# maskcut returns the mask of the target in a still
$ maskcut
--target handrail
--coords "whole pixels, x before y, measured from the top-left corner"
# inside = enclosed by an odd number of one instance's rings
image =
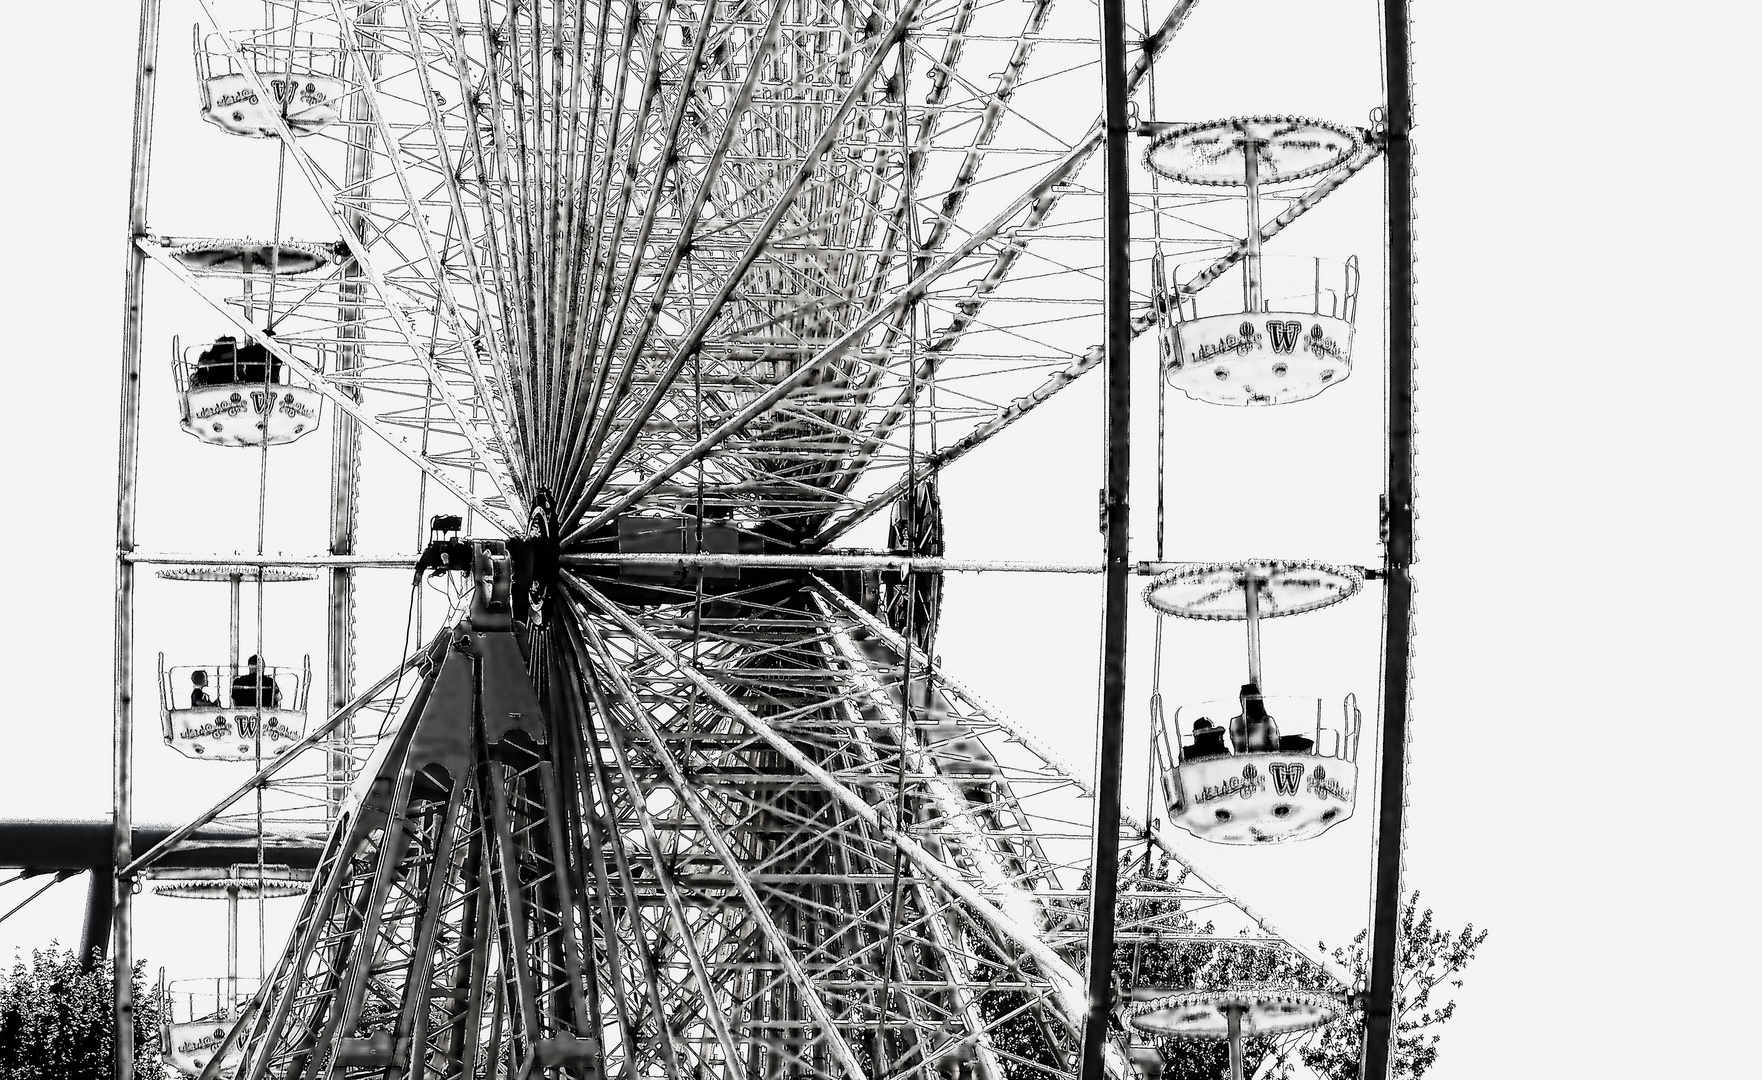
[[[287,42],[243,38],[238,42],[241,52],[250,54],[256,62],[254,66],[265,75],[300,74],[343,80],[345,46],[340,36],[308,32],[303,35],[295,32]],[[200,23],[193,25],[192,47],[200,80],[204,82],[214,77],[212,59],[218,56],[226,61],[226,68],[221,77],[243,74],[229,50],[209,45],[213,39],[225,40],[221,33],[202,34]],[[285,71],[278,70],[277,57],[285,58]],[[321,55],[330,58],[329,67],[320,66]],[[306,62],[298,62],[303,53]],[[305,36],[304,45],[298,39]],[[263,60],[271,62],[267,68]]]
[[[1176,290],[1167,290],[1165,304],[1158,310],[1171,312],[1178,323],[1225,314],[1300,313],[1305,311],[1355,323],[1361,275],[1356,254],[1339,260],[1319,256],[1281,255],[1261,257],[1262,275],[1262,296],[1257,310],[1247,311],[1242,303],[1225,303],[1207,315],[1199,310],[1200,295],[1228,298],[1229,290],[1189,294]],[[1179,280],[1185,267],[1211,265],[1205,259],[1178,264],[1173,268],[1172,279]],[[1309,264],[1301,278],[1289,270],[1305,262]],[[1327,313],[1322,310],[1323,293],[1332,296]],[[1324,266],[1330,271],[1324,278]]]
[[[1323,705],[1327,699],[1302,695],[1262,695],[1261,701],[1283,703],[1278,710],[1293,720],[1295,715],[1287,710],[1298,703],[1314,703],[1313,724],[1306,730],[1291,730],[1280,725],[1281,734],[1306,734],[1311,737],[1312,749],[1293,752],[1355,762],[1358,727],[1361,718],[1357,708],[1355,694],[1349,693],[1344,700],[1345,718],[1338,726],[1324,720]],[[1248,752],[1237,747],[1229,729],[1229,722],[1236,714],[1232,699],[1220,698],[1190,703],[1176,708],[1174,722],[1163,722],[1159,693],[1152,698],[1152,730],[1160,723],[1174,731],[1174,743],[1179,752],[1173,756],[1176,761],[1189,761],[1189,750],[1195,743],[1190,721],[1183,727],[1183,712],[1193,711],[1198,719],[1212,719],[1211,713],[1231,713],[1229,717],[1218,722],[1230,755]],[[1207,708],[1200,712],[1201,706],[1225,706],[1221,709]]]
[[[254,370],[268,373],[267,385],[278,387],[293,386],[286,378],[291,374],[278,356],[251,340],[241,342],[224,335],[206,344],[189,346],[180,356],[174,356],[174,371],[182,364],[183,376],[180,392],[187,394],[191,388],[211,388],[248,386],[263,387],[266,379],[244,377],[240,372]],[[203,363],[201,357],[222,345],[223,341],[230,345],[230,358]],[[199,381],[197,375],[205,371],[214,371],[230,368],[231,379],[216,381]],[[240,352],[253,346],[262,352],[262,359],[240,359]],[[174,350],[178,342],[174,337]]]
[[[258,708],[255,704],[230,704],[220,701],[219,696],[233,694],[239,681],[250,675],[249,665],[218,664],[214,665],[180,665],[169,668],[164,667],[164,655],[162,651],[159,655],[161,711],[166,716],[167,738],[170,739],[169,714],[199,708],[213,708],[231,711]],[[259,667],[260,679],[256,685],[274,689],[277,701],[287,703],[260,707],[283,712],[305,713],[310,685],[310,658],[308,653],[301,669],[263,665]],[[200,706],[177,704],[178,692],[174,687],[178,679],[198,671],[206,673],[215,680],[207,686],[216,697],[211,704]]]

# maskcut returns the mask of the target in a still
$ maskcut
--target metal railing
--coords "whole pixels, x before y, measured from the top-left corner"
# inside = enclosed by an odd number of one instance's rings
[[[1300,753],[1355,762],[1362,719],[1355,694],[1347,694],[1342,704],[1342,716],[1338,724],[1325,718],[1327,704],[1322,698],[1271,696],[1259,698],[1282,741],[1295,735],[1309,739],[1309,748],[1282,750],[1288,753]],[[1218,754],[1195,752],[1197,741],[1192,727],[1203,719],[1215,724],[1220,735],[1213,745],[1221,745],[1225,754],[1251,752],[1235,745],[1231,730],[1232,723],[1244,714],[1238,698],[1225,698],[1185,705],[1176,709],[1172,725],[1157,725],[1165,742],[1155,749],[1166,760],[1188,761]],[[1173,730],[1174,748],[1166,745],[1169,730]],[[1152,705],[1160,720],[1160,701]],[[1172,751],[1178,748],[1178,759]]]
[[[161,652],[158,657],[159,693],[165,736],[169,742],[172,737],[171,713],[199,709],[236,710],[245,711],[262,709],[305,714],[310,683],[310,657],[306,657],[302,669],[264,666],[253,671],[248,665],[189,665],[167,668]],[[199,683],[192,677],[199,672],[203,677]],[[198,692],[207,700],[199,703]]]
[[[316,76],[340,81],[344,79],[345,51],[338,37],[326,34],[290,32],[275,32],[275,40],[253,39],[247,35],[239,38],[240,51],[267,80],[278,74],[291,74]],[[208,106],[206,87],[210,79],[242,74],[220,34],[202,35],[199,23],[192,27],[192,49],[198,78],[204,93],[204,107]]]
[[[1178,321],[1185,322],[1211,316],[1266,312],[1307,313],[1355,322],[1360,281],[1357,256],[1350,256],[1344,261],[1305,256],[1261,256],[1262,296],[1258,312],[1244,312],[1242,302],[1231,302],[1231,289],[1212,289],[1190,294],[1171,289],[1168,297]],[[1175,266],[1172,279],[1180,282],[1212,262],[1200,259]],[[1229,273],[1239,274],[1244,271],[1238,267]],[[1203,311],[1200,306],[1202,298],[1207,304]]]

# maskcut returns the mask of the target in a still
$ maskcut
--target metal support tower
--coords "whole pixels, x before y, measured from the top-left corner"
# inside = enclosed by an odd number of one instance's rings
[[[1129,563],[1129,513],[1131,350],[1128,147],[1129,143],[1124,0],[1102,0],[1100,7],[1105,126],[1104,159],[1104,266],[1107,387],[1105,392],[1106,454],[1103,518],[1105,545],[1101,713],[1097,737],[1096,796],[1094,803],[1090,881],[1087,990],[1089,998],[1083,1034],[1080,1076],[1083,1080],[1102,1080],[1112,998],[1115,912],[1119,871],[1119,832],[1124,740]]]
[[[1383,572],[1387,601],[1383,702],[1370,979],[1365,1001],[1366,1029],[1362,1071],[1363,1080],[1386,1080],[1391,1060],[1399,959],[1412,615],[1410,567],[1414,559],[1413,338],[1413,183],[1410,132],[1412,112],[1407,0],[1388,0],[1384,8],[1388,98],[1386,113],[1388,249],[1387,531]]]
[[[117,872],[132,861],[133,743],[134,564],[129,559],[135,544],[143,293],[146,259],[136,240],[146,234],[153,109],[156,88],[159,18],[159,0],[141,0],[127,232],[127,267],[124,289],[117,490],[115,687],[113,737],[113,864]],[[113,941],[116,1080],[134,1080],[134,1003],[132,999],[133,944],[131,932],[132,880],[114,875]]]

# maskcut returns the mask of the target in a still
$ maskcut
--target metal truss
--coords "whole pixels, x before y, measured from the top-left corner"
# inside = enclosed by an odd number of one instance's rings
[[[464,625],[444,632],[214,809],[124,869],[136,875],[270,778],[335,814],[339,745],[352,751],[363,778],[336,817],[293,937],[256,1005],[225,1037],[246,1050],[246,1078],[1020,1077],[1073,1075],[1084,1014],[1091,787],[930,660],[912,626],[891,625],[815,570],[841,565],[822,549],[1097,366],[1101,358],[1099,118],[1044,107],[1099,85],[1095,7],[946,0],[610,0],[599,4],[434,0],[272,4],[276,26],[235,32],[205,0],[225,52],[263,99],[276,72],[253,66],[277,34],[308,33],[347,85],[338,124],[304,137],[273,120],[288,173],[315,194],[348,257],[317,273],[275,284],[272,305],[247,309],[235,280],[194,271],[144,231],[135,247],[320,392],[349,424],[389,445],[481,522],[514,536],[554,506],[563,569],[520,669],[522,719],[494,731],[484,636]],[[1122,939],[1222,936],[1329,965],[1224,890],[1167,830],[1124,821],[1120,847],[1132,866],[1178,865],[1175,879],[1127,873]],[[620,518],[686,515],[728,521],[766,546],[708,586],[704,552],[672,584],[615,549]],[[1200,291],[1242,256],[1243,242],[1195,222],[1213,197],[1164,195],[1133,207],[1160,220],[1163,253],[1214,263],[1179,287]],[[1376,145],[1329,175],[1267,197],[1285,205],[1261,230],[1267,241],[1374,159]],[[1164,1],[1141,31],[1127,76],[1134,90],[1186,20],[1194,0]],[[350,539],[311,566],[408,565],[353,554]],[[1134,295],[1134,332],[1154,326],[1160,295]],[[898,566],[910,575],[960,568],[937,553]],[[276,835],[318,840],[292,808]],[[1117,1039],[1107,1067],[1130,1075]]]
[[[1100,338],[1098,120],[1074,124],[1033,109],[1057,88],[1094,85],[1093,19],[1058,17],[1044,1],[1019,8],[953,3],[767,5],[689,0],[583,8],[462,2],[334,3],[300,8],[303,30],[330,41],[357,120],[283,143],[289,163],[318,197],[352,257],[318,277],[284,283],[268,346],[343,411],[402,452],[493,525],[517,533],[531,498],[548,491],[572,540],[583,542],[622,511],[693,504],[764,517],[780,539],[820,547],[898,496],[909,459],[922,477],[964,454],[1095,366]],[[1194,292],[1240,256],[1241,243],[1192,226],[1184,212],[1209,199],[1161,197],[1136,209],[1165,218],[1164,252],[1222,256],[1217,270],[1184,286]],[[1135,89],[1194,5],[1180,0],[1147,28],[1128,77]],[[1375,151],[1285,198],[1290,208],[1263,229],[1268,239],[1369,161]],[[256,33],[219,33],[246,77],[261,82],[249,62]],[[184,271],[177,276],[246,329],[231,298]],[[1154,297],[1143,292],[1137,330],[1151,326]]]

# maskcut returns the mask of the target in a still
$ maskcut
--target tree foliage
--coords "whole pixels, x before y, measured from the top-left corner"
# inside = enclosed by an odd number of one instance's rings
[[[1209,921],[1200,923],[1183,909],[1181,897],[1186,872],[1171,877],[1167,858],[1132,879],[1130,889],[1123,889],[1117,906],[1116,932],[1129,943],[1116,948],[1115,979],[1122,987],[1176,991],[1229,988],[1252,984],[1319,990],[1331,989],[1334,981],[1317,966],[1288,949],[1257,941],[1228,939]],[[1164,1037],[1154,1040],[1165,1064],[1162,1080],[1215,1080],[1228,1074],[1228,1046],[1222,1040]],[[1288,1074],[1293,1040],[1254,1036],[1244,1040],[1244,1066],[1249,1076],[1264,1067],[1274,1076]]]
[[[1168,939],[1122,946],[1116,954],[1116,976],[1125,987],[1163,987],[1171,990],[1214,989],[1255,984],[1317,990],[1334,988],[1333,980],[1316,965],[1288,950],[1224,938],[1207,942],[1204,937],[1215,932],[1212,923],[1200,924],[1182,909],[1176,892],[1184,875],[1175,878],[1160,896],[1156,884],[1169,881],[1166,866],[1135,881],[1135,888],[1121,895],[1118,923],[1122,934],[1143,936],[1168,935]],[[1395,1013],[1396,1041],[1389,1074],[1397,1080],[1420,1080],[1437,1060],[1441,1026],[1454,1016],[1456,1005],[1440,987],[1462,987],[1462,972],[1488,934],[1469,925],[1457,933],[1437,927],[1431,909],[1421,910],[1417,891],[1402,908],[1400,974]],[[1354,1007],[1346,1016],[1308,1036],[1247,1039],[1244,1046],[1245,1075],[1281,1080],[1294,1076],[1296,1059],[1323,1080],[1358,1080],[1365,1029],[1363,1010]],[[1227,1047],[1221,1041],[1166,1038],[1156,1041],[1165,1062],[1164,1080],[1216,1080],[1227,1075]],[[1367,937],[1362,931],[1350,946],[1331,950],[1334,961],[1353,974],[1359,987],[1369,984]]]
[[[28,960],[17,954],[11,972],[0,971],[0,1080],[106,1080],[113,1076],[112,965],[109,961],[86,968],[75,951],[54,944],[47,950],[33,950]],[[151,1078],[161,1075],[159,1037],[161,1006],[156,988],[149,994],[145,986],[143,961],[134,967],[136,1075]]]
[[[1456,1002],[1443,991],[1435,1003],[1433,993],[1443,986],[1462,987],[1461,973],[1487,936],[1487,930],[1476,932],[1471,922],[1458,933],[1436,927],[1431,909],[1420,910],[1417,890],[1401,909],[1399,977],[1395,1006],[1395,1041],[1389,1073],[1399,1080],[1418,1080],[1437,1062],[1440,1029],[1455,1014]],[[1322,1080],[1357,1080],[1366,1021],[1362,1010],[1355,1010],[1346,1018],[1321,1030],[1318,1037],[1301,1048],[1302,1060]],[[1332,950],[1334,959],[1367,985],[1369,977],[1366,932],[1360,932],[1349,947]]]

